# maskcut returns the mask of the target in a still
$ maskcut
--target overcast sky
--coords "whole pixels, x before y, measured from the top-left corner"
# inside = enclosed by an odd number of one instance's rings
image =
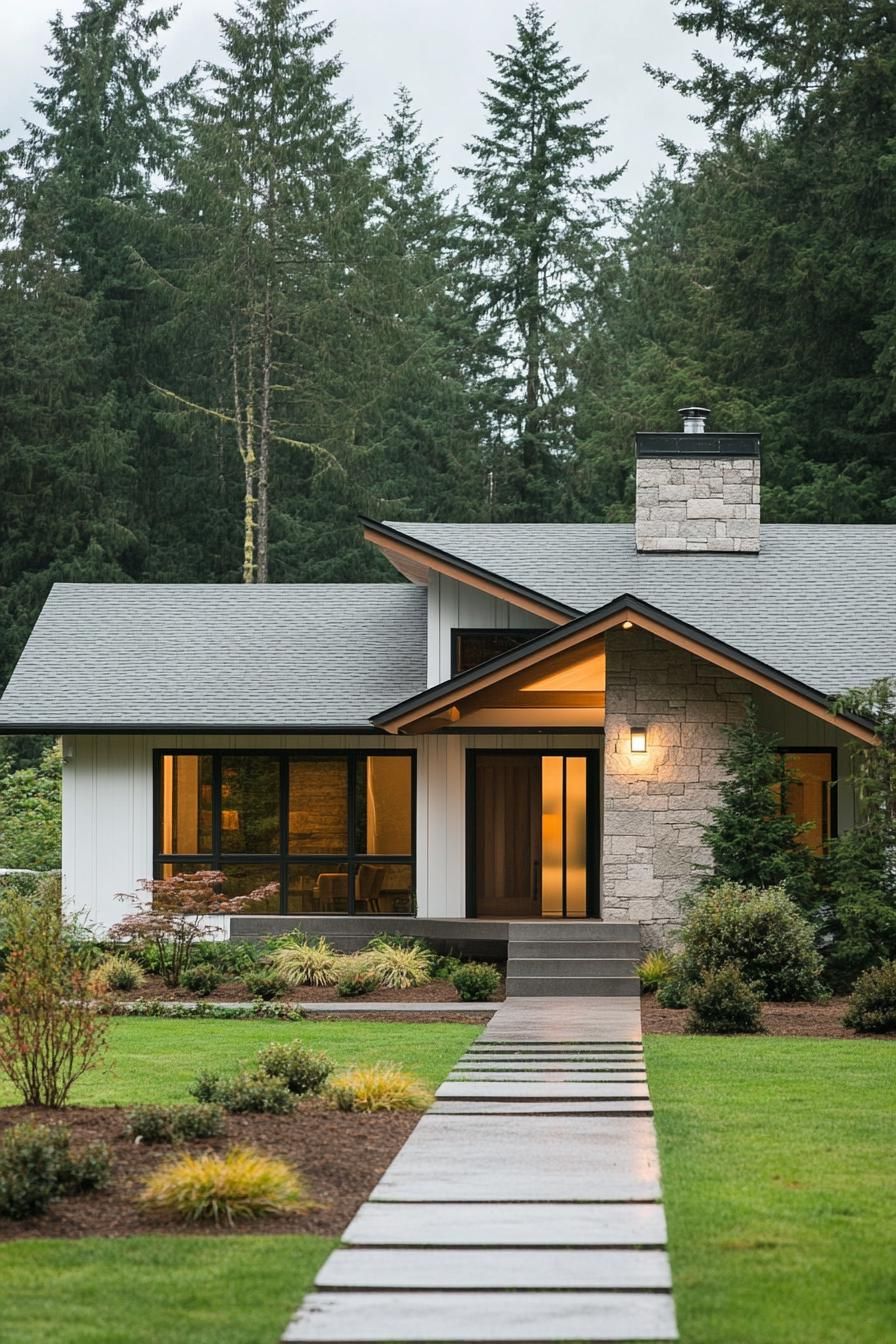
[[[513,15],[525,8],[525,0],[320,0],[318,18],[336,20],[335,45],[347,63],[341,82],[369,131],[378,131],[398,84],[406,83],[421,111],[427,138],[439,138],[447,186],[451,166],[463,160],[463,144],[482,128],[480,94],[492,70],[489,50],[501,50],[514,38]],[[683,73],[692,68],[693,39],[675,28],[671,0],[544,0],[544,9],[570,57],[591,72],[584,90],[591,99],[593,116],[608,115],[607,141],[614,148],[605,165],[630,163],[618,192],[634,196],[663,157],[656,144],[660,133],[695,147],[704,143],[703,131],[687,119],[690,109],[675,91],[660,89],[642,69],[645,62]],[[67,17],[79,9],[79,0],[0,0],[3,40],[0,46],[0,126],[18,136],[36,82],[41,81],[49,19],[58,9]],[[182,0],[180,14],[167,34],[164,74],[171,77],[216,52],[217,40],[216,11],[228,14],[235,8],[232,0]]]

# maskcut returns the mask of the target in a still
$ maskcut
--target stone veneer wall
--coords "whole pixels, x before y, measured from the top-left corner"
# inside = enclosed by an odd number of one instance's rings
[[[639,551],[758,552],[760,532],[760,458],[704,457],[690,458],[638,458],[636,472],[636,544]]]
[[[606,700],[601,903],[602,919],[642,922],[642,937],[646,945],[657,946],[680,922],[682,896],[693,887],[699,865],[707,865],[711,857],[702,842],[702,827],[709,819],[724,772],[718,758],[726,743],[725,726],[740,720],[751,697],[748,684],[702,660],[635,628],[611,631],[606,638]],[[630,749],[631,726],[647,728],[648,751],[634,755]]]

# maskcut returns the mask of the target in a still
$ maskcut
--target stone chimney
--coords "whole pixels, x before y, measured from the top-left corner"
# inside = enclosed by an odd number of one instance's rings
[[[636,510],[635,533],[638,552],[758,552],[760,543],[760,435],[747,433],[706,433],[705,426],[709,411],[699,407],[682,408],[683,428],[681,433],[636,433]]]

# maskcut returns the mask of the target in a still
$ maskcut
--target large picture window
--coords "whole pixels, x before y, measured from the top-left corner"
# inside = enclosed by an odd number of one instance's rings
[[[242,894],[269,882],[279,883],[279,894],[251,913],[292,914],[413,914],[415,910],[415,759],[413,753],[364,751],[337,752],[215,751],[177,751],[155,753],[155,877],[204,868],[220,869],[228,876],[227,895]]]

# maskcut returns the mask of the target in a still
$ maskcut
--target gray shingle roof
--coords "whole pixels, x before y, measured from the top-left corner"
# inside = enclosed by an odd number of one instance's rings
[[[763,524],[759,555],[637,553],[633,525],[450,524],[389,523],[396,530],[583,613],[593,610],[627,592],[829,695],[883,676],[896,676],[896,526]]]
[[[302,728],[369,727],[370,716],[395,700],[419,692],[426,684],[426,590],[405,584],[167,585],[57,584],[53,588],[0,703],[0,731],[24,727],[185,727]]]

